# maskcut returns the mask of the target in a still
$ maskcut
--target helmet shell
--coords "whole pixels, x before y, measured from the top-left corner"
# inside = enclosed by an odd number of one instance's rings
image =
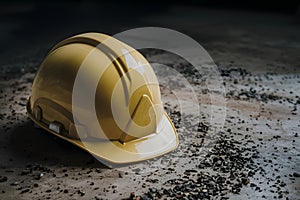
[[[167,116],[163,110],[158,82],[154,72],[151,66],[148,62],[138,51],[118,40],[104,34],[94,33],[86,33],[69,38],[57,44],[49,53],[42,63],[34,79],[31,95],[27,107],[29,116],[39,125],[49,131],[69,141],[80,140],[75,142],[79,147],[83,140],[113,141],[122,144],[128,143],[157,133],[158,123]],[[74,85],[78,77],[79,71],[83,66],[85,70],[80,72],[81,81],[80,86],[83,98],[93,98],[95,108],[89,109],[90,105],[82,103],[74,105],[73,96]],[[173,128],[172,132],[175,136],[175,141],[172,148],[173,149],[177,146],[178,142],[176,131],[168,117],[168,120]],[[96,84],[94,96],[85,97],[85,93]],[[74,113],[74,109],[81,114],[78,119]],[[93,110],[96,114],[96,121],[93,117]],[[99,125],[102,131],[95,131]],[[116,160],[106,159],[116,163]]]

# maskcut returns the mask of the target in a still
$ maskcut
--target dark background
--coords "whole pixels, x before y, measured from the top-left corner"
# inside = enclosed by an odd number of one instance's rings
[[[1,79],[9,79],[15,77],[19,72],[23,73],[35,71],[39,63],[53,45],[67,37],[80,33],[92,31],[113,34],[132,28],[147,26],[156,26],[170,28],[180,31],[191,36],[200,42],[200,44],[209,49],[210,40],[227,40],[226,34],[226,30],[243,30],[250,33],[259,30],[263,30],[258,34],[271,34],[276,37],[280,28],[284,29],[289,26],[287,31],[293,35],[290,39],[297,37],[293,32],[294,27],[299,27],[300,20],[299,7],[298,1],[274,1],[270,2],[266,1],[228,1],[214,0],[198,1],[194,0],[176,1],[161,1],[157,0],[147,1],[137,1],[133,0],[129,1],[62,1],[58,0],[48,1],[23,1],[1,1],[0,6],[0,43],[2,48],[0,50],[0,63]],[[285,31],[278,37],[285,37]],[[274,27],[278,28],[273,31]]]

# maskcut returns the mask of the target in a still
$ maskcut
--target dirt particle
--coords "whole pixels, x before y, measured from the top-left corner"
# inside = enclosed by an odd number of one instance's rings
[[[6,182],[8,179],[6,176],[0,176],[0,182]]]
[[[295,177],[300,177],[300,174],[296,172],[294,172],[293,175]]]

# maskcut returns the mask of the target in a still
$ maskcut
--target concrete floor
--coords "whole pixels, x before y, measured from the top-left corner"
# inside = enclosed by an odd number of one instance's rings
[[[203,196],[208,199],[221,199],[227,197],[231,199],[299,199],[300,182],[298,176],[300,172],[300,145],[299,141],[300,127],[299,115],[300,107],[300,23],[296,17],[283,14],[205,9],[201,8],[172,6],[144,15],[143,11],[137,12],[136,17],[128,16],[111,18],[109,22],[103,22],[102,14],[92,12],[98,9],[84,5],[79,8],[74,5],[74,10],[86,15],[83,19],[72,13],[67,13],[65,19],[58,15],[48,19],[43,15],[37,19],[41,11],[29,6],[21,6],[17,16],[9,12],[0,19],[1,41],[6,47],[0,53],[1,87],[0,106],[1,110],[0,161],[0,199],[73,199],[77,198],[88,199],[119,199],[128,198],[133,191],[137,195],[142,195],[143,199],[151,198],[158,199],[156,190],[163,193],[163,189],[172,189],[176,186],[186,186],[186,182],[205,177],[224,189],[215,195]],[[80,32],[95,31],[113,34],[126,29],[144,26],[157,26],[175,29],[193,37],[207,50],[217,65],[223,80],[226,92],[226,107],[210,99],[202,75],[195,81],[193,73],[182,72],[198,94],[200,105],[201,117],[200,121],[208,124],[209,131],[203,131],[196,127],[188,127],[183,123],[179,123],[180,117],[189,120],[196,116],[178,115],[178,102],[168,87],[162,87],[162,96],[167,110],[178,129],[181,144],[177,150],[159,159],[130,166],[109,169],[85,152],[32,126],[26,115],[25,104],[30,94],[31,82],[39,64],[51,47],[61,39]],[[164,64],[180,71],[182,66],[190,66],[187,62],[170,53],[158,51],[142,51],[149,61]],[[211,159],[219,144],[226,152],[224,167],[232,167],[231,172],[223,172],[221,168],[211,164]],[[222,131],[216,131],[217,122],[210,120],[212,115],[217,118],[218,113],[212,113],[213,108],[227,109],[225,123]],[[186,89],[179,81],[176,91],[185,97],[185,105],[193,104]],[[160,74],[159,67],[155,67],[160,83],[164,86],[169,80],[178,81],[176,76],[167,77]],[[193,192],[188,189],[176,198],[192,197]],[[214,176],[219,176],[231,181],[220,184],[214,180]],[[248,184],[239,184],[244,177],[250,179]],[[197,191],[203,193],[208,184],[203,185]],[[166,193],[163,198],[171,199],[176,197]],[[225,141],[230,143],[229,147],[222,146]],[[230,179],[231,174],[236,174],[237,178]],[[230,160],[235,155],[235,161]]]

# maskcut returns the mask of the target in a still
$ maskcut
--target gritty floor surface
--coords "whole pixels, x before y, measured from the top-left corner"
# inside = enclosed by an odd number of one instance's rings
[[[52,30],[41,29],[41,36],[29,36],[32,33],[25,28],[29,24],[26,18],[20,23],[1,18],[6,27],[6,33],[0,33],[9,41],[20,39],[19,43],[12,43],[11,47],[1,53],[0,134],[0,199],[161,199],[300,199],[300,145],[299,141],[300,131],[300,28],[298,19],[288,15],[267,13],[257,13],[203,9],[188,7],[170,7],[167,12],[158,12],[150,16],[141,16],[131,24],[118,28],[108,25],[94,26],[94,30],[115,33],[127,28],[142,26],[159,26],[173,28],[191,36],[203,45],[216,63],[225,91],[225,103],[210,99],[210,91],[206,85],[206,76],[191,69],[191,65],[181,58],[168,52],[152,50],[141,51],[151,62],[160,63],[178,71],[185,79],[175,74],[169,76],[155,63],[154,68],[159,78],[165,108],[178,130],[180,142],[178,149],[167,155],[144,163],[110,169],[87,153],[41,130],[34,127],[26,115],[25,105],[30,94],[31,83],[40,62],[52,46],[61,39],[57,35],[65,35],[92,30],[82,21],[82,29],[69,25],[66,33],[62,27],[54,35]],[[193,124],[197,115],[190,114],[193,107],[192,97],[195,93],[200,105],[200,123]],[[196,93],[190,92],[183,80],[187,80]],[[218,123],[226,113],[224,125],[221,129]],[[174,83],[171,88],[167,87],[170,82]],[[32,8],[23,8],[25,13]],[[183,113],[180,106],[186,106]],[[179,105],[178,98],[184,103]]]

